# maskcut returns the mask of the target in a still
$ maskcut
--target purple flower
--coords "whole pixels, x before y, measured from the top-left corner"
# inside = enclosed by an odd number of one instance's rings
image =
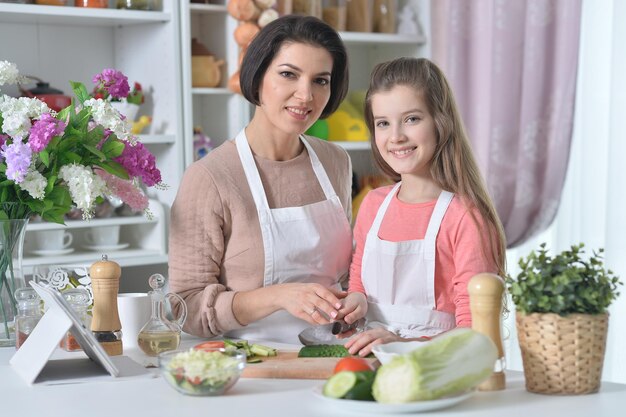
[[[93,77],[92,82],[99,88],[104,88],[113,98],[118,99],[127,97],[130,90],[127,77],[121,72],[114,69],[105,69],[102,73],[98,74]]]
[[[32,151],[28,144],[17,141],[7,146],[6,143],[2,149],[2,153],[6,160],[7,167],[6,172],[6,177],[16,183],[21,183],[25,177],[31,162]]]
[[[7,139],[9,139],[9,137],[8,135],[0,134],[0,148],[2,148],[6,142]]]
[[[34,123],[30,130],[30,134],[28,142],[30,147],[33,152],[40,152],[46,147],[53,137],[61,135],[65,131],[66,124],[62,121],[55,118],[48,113],[44,113],[39,120]]]
[[[141,177],[143,182],[148,186],[153,186],[161,181],[161,174],[156,165],[156,159],[143,144],[138,142],[135,146],[130,146],[132,145],[126,141],[124,150],[120,156],[114,159],[115,161],[121,164],[126,170],[131,177]]]

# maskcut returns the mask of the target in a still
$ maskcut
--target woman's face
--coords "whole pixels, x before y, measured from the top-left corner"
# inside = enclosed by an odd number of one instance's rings
[[[388,91],[376,92],[371,99],[371,106],[373,115],[375,142],[378,150],[385,161],[394,171],[401,175],[410,175],[430,177],[430,164],[437,146],[437,137],[434,120],[430,113],[421,93],[411,87],[399,85]]]
[[[319,117],[328,102],[331,93],[330,82],[333,65],[332,57],[328,51],[323,48],[303,43],[284,43],[269,65],[261,82],[259,95],[262,112],[266,119],[273,128],[283,133],[291,135],[299,135],[306,131]]]

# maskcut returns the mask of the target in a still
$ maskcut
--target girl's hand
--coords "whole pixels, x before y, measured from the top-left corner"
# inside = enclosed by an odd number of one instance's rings
[[[342,319],[348,324],[352,324],[365,316],[367,312],[367,298],[363,293],[357,292],[352,292],[347,295],[343,301],[343,307],[339,310],[339,314],[337,318]],[[347,337],[354,333],[353,331],[338,335],[341,337]]]
[[[370,354],[373,346],[396,341],[404,341],[403,338],[381,327],[379,328],[370,329],[356,335],[352,338],[344,345],[352,355],[357,355],[364,357]]]
[[[311,283],[289,283],[285,284],[279,284],[280,290],[278,297],[279,302],[282,308],[294,316],[314,325],[330,324],[339,314],[339,310],[342,306],[341,299],[346,297],[347,293],[339,290],[324,287],[323,285]]]

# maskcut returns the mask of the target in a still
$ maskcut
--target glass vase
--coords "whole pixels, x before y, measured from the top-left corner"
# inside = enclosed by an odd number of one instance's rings
[[[21,219],[17,220],[0,220],[0,347],[15,346],[15,318],[17,314],[17,303],[15,297],[15,290],[25,286],[25,282],[22,267],[23,248],[25,231],[28,223],[28,219]]]

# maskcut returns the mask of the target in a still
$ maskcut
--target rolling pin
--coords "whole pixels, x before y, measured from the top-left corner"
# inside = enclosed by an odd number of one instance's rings
[[[93,316],[91,325],[91,329],[98,341],[109,355],[113,356],[122,354],[123,350],[121,330],[121,323],[119,317],[117,302],[117,298],[119,287],[119,281],[121,274],[121,268],[117,263],[108,260],[107,256],[103,255],[102,260],[94,263],[90,269],[90,274],[94,301],[93,304]]]
[[[478,387],[480,391],[495,391],[505,389],[504,358],[504,354],[500,330],[500,322],[502,310],[502,298],[504,290],[504,280],[495,274],[485,273],[481,273],[476,275],[470,279],[468,286],[468,290],[470,298],[470,307],[472,319],[472,329],[488,336],[493,342],[497,349],[498,355],[494,371],[491,376]]]

